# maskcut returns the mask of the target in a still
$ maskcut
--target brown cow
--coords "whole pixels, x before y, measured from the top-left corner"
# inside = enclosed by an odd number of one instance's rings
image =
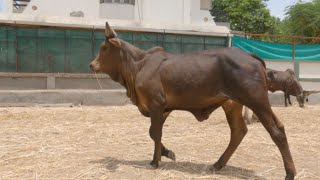
[[[308,101],[308,96],[313,93],[317,93],[320,91],[307,91],[303,90],[303,89],[299,82],[296,78],[294,74],[294,70],[288,69],[285,71],[278,71],[273,69],[267,68],[266,70],[268,82],[268,87],[269,91],[274,92],[279,90],[284,92],[285,106],[288,106],[287,101],[288,99],[289,104],[292,105],[290,98],[290,95],[295,96],[298,102],[300,107],[304,107],[304,101]]]
[[[296,172],[285,133],[284,126],[272,111],[268,98],[268,92],[265,72],[265,68],[262,63],[254,58],[249,54],[237,48],[226,48],[211,50],[207,50],[199,52],[179,55],[170,54],[159,48],[146,52],[118,38],[116,34],[107,22],[105,32],[106,37],[105,41],[101,44],[98,56],[90,63],[90,67],[96,72],[103,72],[108,74],[114,81],[118,82],[127,89],[127,95],[138,108],[143,115],[151,118],[151,125],[149,131],[150,136],[154,142],[154,152],[153,159],[150,164],[154,167],[158,167],[162,155],[175,161],[175,156],[174,152],[166,148],[161,141],[163,124],[170,113],[174,110],[183,110],[191,112],[197,120],[202,121],[208,118],[211,113],[220,106],[224,109],[231,132],[231,137],[229,145],[218,161],[213,165],[212,169],[218,170],[225,166],[229,159],[240,143],[247,132],[247,128],[241,114],[243,104],[251,108],[257,115],[279,149],[283,158],[286,175],[286,179],[294,179]]]

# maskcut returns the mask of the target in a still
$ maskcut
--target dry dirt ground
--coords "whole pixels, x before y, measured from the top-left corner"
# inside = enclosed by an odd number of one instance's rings
[[[175,152],[177,157],[176,163],[163,157],[160,169],[154,170],[148,165],[152,158],[153,148],[153,142],[149,137],[148,132],[150,121],[140,115],[136,107],[129,105],[118,107],[56,107],[0,108],[0,179],[284,179],[285,173],[280,153],[265,130],[259,122],[248,126],[249,132],[230,160],[227,166],[220,171],[213,173],[209,171],[210,166],[218,159],[227,146],[229,139],[229,129],[223,111],[219,109],[213,113],[209,119],[201,123],[196,121],[192,115],[186,112],[177,111],[171,114],[164,127],[163,142],[167,147]],[[286,108],[282,107],[273,107],[275,112],[285,125],[290,147],[297,169],[297,179],[320,179],[320,106],[308,106],[304,109],[295,106]]]

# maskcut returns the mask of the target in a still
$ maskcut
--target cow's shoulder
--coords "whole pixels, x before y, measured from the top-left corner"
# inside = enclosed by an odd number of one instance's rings
[[[166,52],[161,50],[160,48],[156,48],[156,47],[148,53],[147,53],[143,60],[144,62],[143,66],[140,68],[138,74],[137,72],[136,81],[136,88],[141,89],[143,89],[147,87],[145,86],[150,86],[149,84],[153,82],[158,82],[156,81],[149,81],[152,79],[159,77],[159,71],[161,66],[164,61],[166,61],[168,57],[167,56]]]

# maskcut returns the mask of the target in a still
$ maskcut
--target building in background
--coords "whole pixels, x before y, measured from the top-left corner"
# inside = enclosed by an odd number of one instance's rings
[[[216,25],[209,11],[211,8],[211,0],[156,0],[66,0],[2,0],[5,8],[4,12],[7,16],[2,16],[1,20],[10,19],[15,20],[19,20],[19,14],[23,15],[24,20],[34,21],[35,24],[40,23],[43,21],[49,21],[54,17],[60,17],[58,22],[62,24],[68,24],[68,17],[81,17],[88,20],[98,19],[119,20],[127,21],[126,25],[123,22],[123,26],[127,26],[129,23],[137,25],[141,27],[147,27],[159,29],[186,30],[194,29],[198,31],[222,33],[228,33],[228,29],[223,26],[216,26]],[[84,23],[87,25],[102,25],[98,22],[94,21]],[[60,18],[64,16],[64,20]]]
[[[104,39],[103,31],[106,20],[116,30],[121,38],[143,49],[147,49],[157,45],[164,47],[168,52],[179,53],[189,52],[211,48],[225,47],[229,45],[229,29],[225,26],[217,26],[210,14],[211,0],[90,0],[1,0],[4,8],[0,14],[0,71],[13,72],[44,73],[89,73],[88,63],[99,50],[99,45]]]

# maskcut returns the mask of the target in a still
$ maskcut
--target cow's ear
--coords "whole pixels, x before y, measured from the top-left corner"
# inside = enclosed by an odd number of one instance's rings
[[[117,38],[112,38],[108,39],[109,42],[115,46],[119,48],[121,47],[121,41]]]

